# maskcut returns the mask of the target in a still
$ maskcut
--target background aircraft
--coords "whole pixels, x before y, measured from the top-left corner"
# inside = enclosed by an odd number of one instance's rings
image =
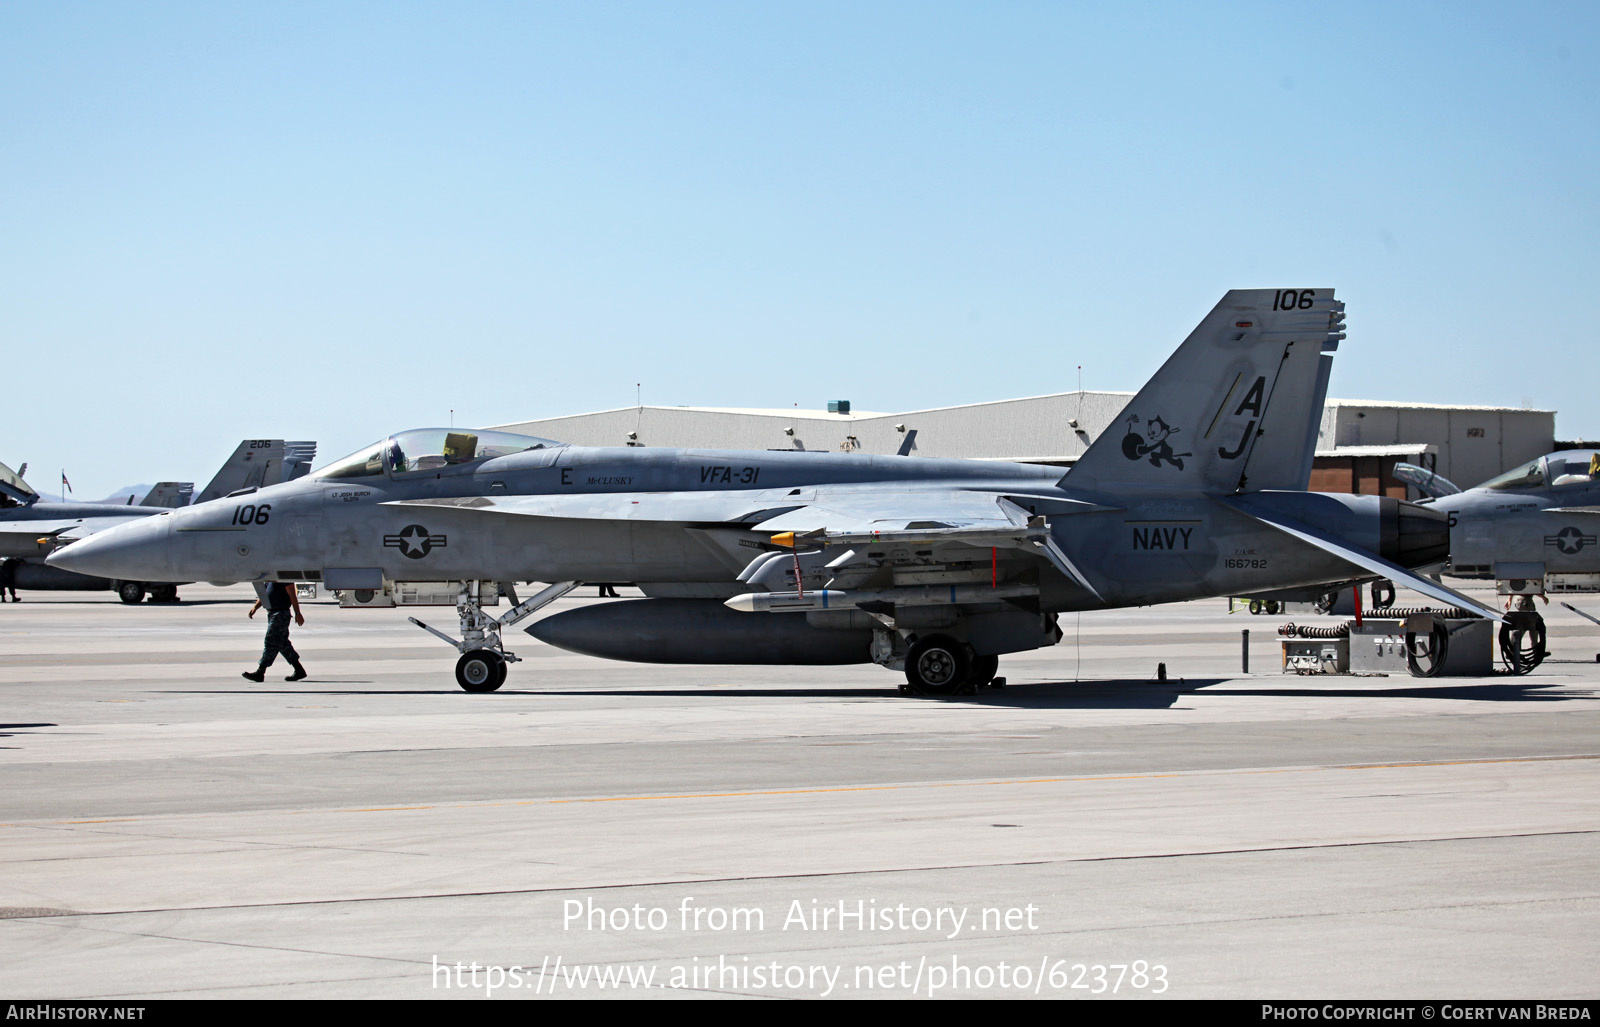
[[[1330,290],[1230,291],[1127,406],[1120,431],[1103,434],[1071,470],[1024,464],[851,454],[578,447],[497,432],[432,429],[397,434],[303,479],[115,528],[52,556],[52,564],[105,575],[216,580],[316,580],[378,600],[402,582],[434,582],[457,595],[461,640],[422,624],[458,649],[457,682],[470,691],[494,690],[514,660],[500,633],[584,580],[635,582],[649,598],[563,611],[527,629],[548,643],[605,657],[662,662],[827,664],[871,661],[904,672],[910,690],[944,696],[989,683],[1001,655],[1055,644],[1060,611],[1140,605],[1344,581],[1362,573],[1388,576],[1434,598],[1497,618],[1499,614],[1406,569],[1443,560],[1449,538],[1444,514],[1389,498],[1305,493],[1331,356],[1343,334],[1343,311]],[[553,583],[519,603],[512,580]],[[483,610],[509,592],[514,608],[498,619]]]
[[[1421,502],[1450,516],[1450,574],[1457,577],[1496,580],[1501,595],[1527,597],[1501,630],[1501,648],[1509,668],[1521,672],[1529,671],[1545,657],[1543,617],[1532,607],[1532,597],[1552,592],[1600,592],[1600,450],[1584,449],[1549,453],[1466,491],[1413,465],[1396,465],[1407,469],[1404,478],[1429,495]]]
[[[114,590],[125,603],[139,603],[148,591],[153,601],[177,601],[177,581],[190,580],[86,575],[46,564],[46,556],[75,541],[107,529],[184,506],[194,492],[192,483],[162,482],[154,486],[139,505],[126,504],[44,501],[19,475],[0,464],[0,559],[15,560],[10,569],[16,589],[25,590]],[[243,440],[199,496],[216,498],[244,488],[258,488],[305,475],[315,454],[315,443],[278,440]]]

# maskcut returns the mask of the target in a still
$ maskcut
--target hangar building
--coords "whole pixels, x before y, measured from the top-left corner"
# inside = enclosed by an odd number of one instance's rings
[[[833,401],[827,410],[711,408],[642,406],[505,424],[496,427],[591,447],[620,445],[711,449],[841,451],[957,458],[998,459],[1070,466],[1103,431],[1115,430],[1133,393],[1081,391],[896,413],[853,411],[848,401]],[[1312,481],[1313,490],[1406,496],[1406,486],[1391,476],[1393,465],[1400,460],[1429,467],[1466,488],[1554,449],[1554,411],[1513,408],[1328,400],[1323,411]]]

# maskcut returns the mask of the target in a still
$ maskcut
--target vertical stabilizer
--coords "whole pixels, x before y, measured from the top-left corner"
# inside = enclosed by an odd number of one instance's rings
[[[309,473],[316,458],[317,445],[316,441],[286,441],[285,446],[285,456],[281,481],[288,481],[297,479]]]
[[[194,483],[165,481],[156,483],[138,504],[143,507],[176,508],[187,505],[194,493]]]
[[[1267,489],[1305,489],[1310,471],[1308,456],[1314,448],[1332,350],[1343,337],[1343,304],[1335,300],[1333,289],[1230,290],[1072,468],[1063,482],[1074,488],[1141,488],[1229,493]]]
[[[285,440],[247,440],[241,442],[234,452],[222,466],[209,484],[194,497],[194,503],[207,502],[243,488],[271,485],[278,482],[285,454]]]

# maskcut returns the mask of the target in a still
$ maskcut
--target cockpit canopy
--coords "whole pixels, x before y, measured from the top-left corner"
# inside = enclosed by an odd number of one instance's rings
[[[432,428],[402,432],[325,466],[311,474],[316,478],[345,479],[387,475],[396,476],[468,464],[525,451],[559,447],[565,444],[551,440],[499,431]]]
[[[1484,483],[1481,487],[1498,490],[1527,490],[1593,483],[1600,474],[1600,453],[1588,450],[1573,450],[1549,454],[1512,469]]]

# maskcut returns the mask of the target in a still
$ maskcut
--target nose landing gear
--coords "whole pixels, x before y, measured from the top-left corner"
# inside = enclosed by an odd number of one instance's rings
[[[464,581],[458,597],[457,609],[462,637],[460,641],[414,617],[408,618],[412,623],[447,642],[461,654],[455,669],[456,682],[464,691],[476,693],[492,692],[501,687],[508,675],[508,664],[518,661],[518,657],[504,648],[500,633],[576,588],[578,581],[555,582],[525,601],[518,603],[510,583],[501,583],[501,589],[517,604],[501,618],[493,618],[483,612],[481,603],[483,580]]]

